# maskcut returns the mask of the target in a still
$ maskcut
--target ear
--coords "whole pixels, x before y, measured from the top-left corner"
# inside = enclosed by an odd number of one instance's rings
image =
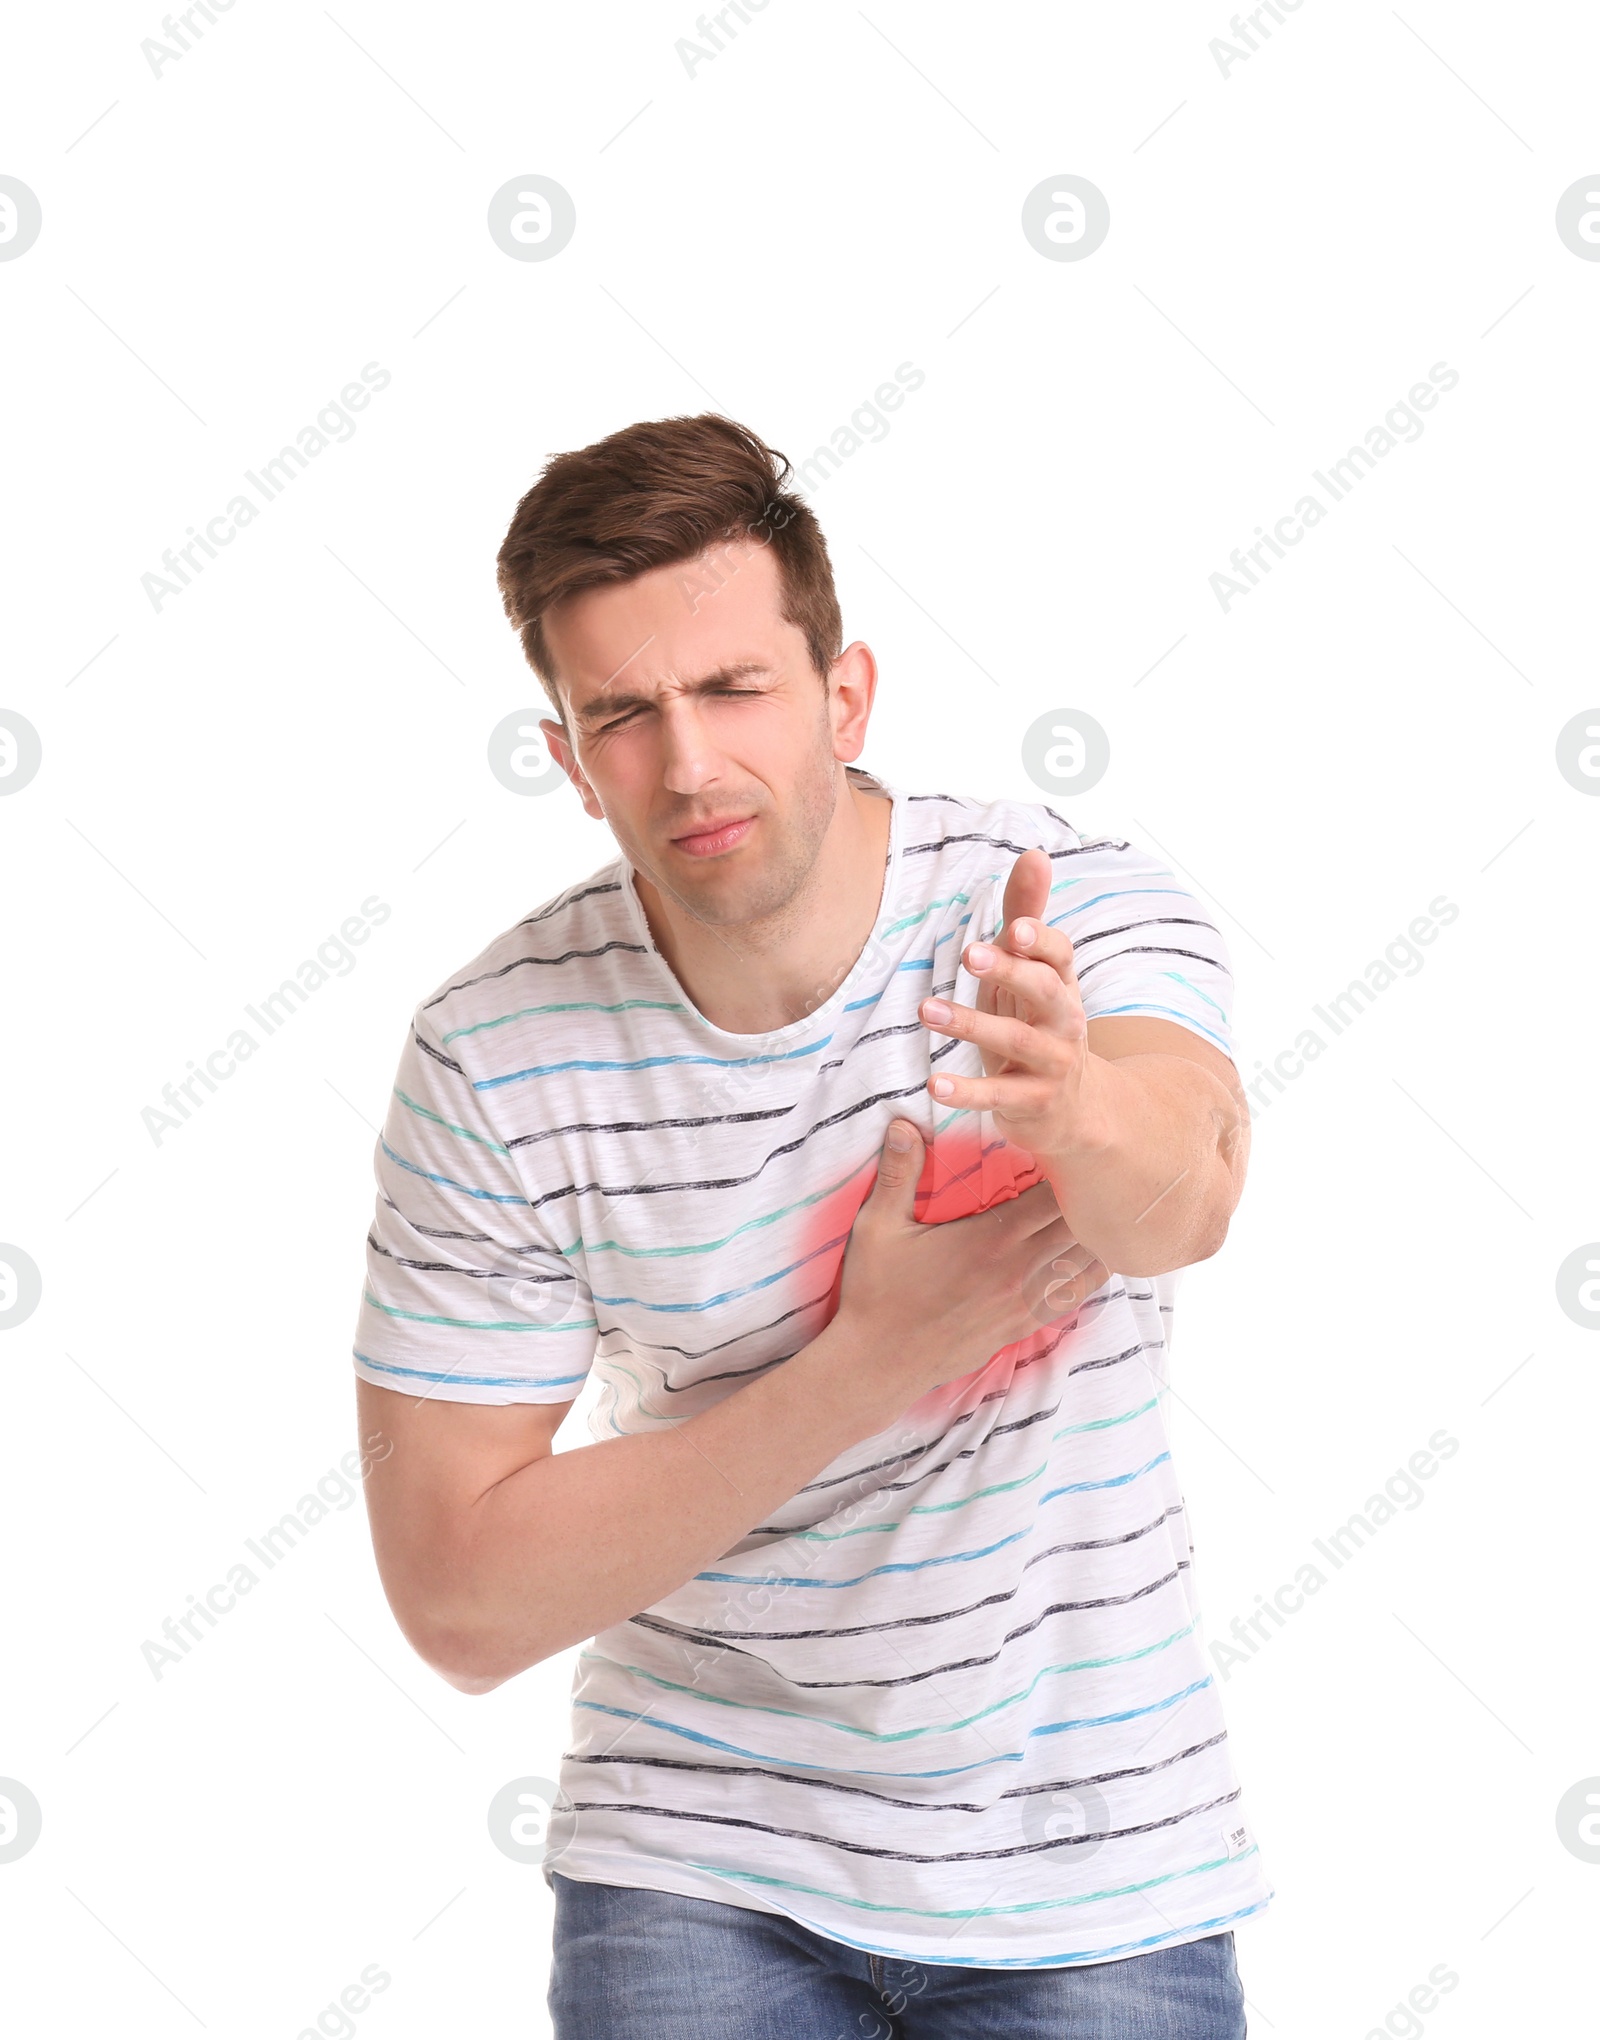
[[[576,789],[586,813],[593,819],[602,821],[606,819],[603,809],[577,762],[576,756],[564,725],[552,718],[543,718],[538,725],[547,738],[553,755]]]
[[[828,710],[832,726],[834,757],[846,763],[854,762],[863,752],[876,687],[877,673],[875,658],[863,641],[857,641],[848,646],[829,669]]]

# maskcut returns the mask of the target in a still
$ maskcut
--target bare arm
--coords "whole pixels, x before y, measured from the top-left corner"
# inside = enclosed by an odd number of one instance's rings
[[[872,1193],[857,1216],[845,1260],[839,1311],[803,1350],[691,1419],[554,1454],[551,1441],[570,1404],[485,1406],[420,1399],[358,1381],[361,1435],[378,1430],[393,1446],[367,1473],[368,1506],[380,1576],[399,1624],[420,1655],[462,1692],[485,1693],[534,1663],[657,1602],[723,1553],[852,1444],[879,1432],[932,1387],[981,1367],[998,1349],[1072,1310],[1107,1279],[1107,1269],[1073,1241],[1047,1183],[986,1212],[934,1228],[916,1223],[912,1206],[924,1148],[908,1121],[906,1148],[885,1147]]]
[[[1041,1162],[1071,1229],[1120,1274],[1153,1275],[1209,1258],[1221,1248],[1242,1190],[1248,1161],[1250,1121],[1236,1070],[1228,1057],[1180,1024],[1155,1019],[1116,1018],[1088,1022],[1085,1090],[1092,1136],[1082,1147]]]

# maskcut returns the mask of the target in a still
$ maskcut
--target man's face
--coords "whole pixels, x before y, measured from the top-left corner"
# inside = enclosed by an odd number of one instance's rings
[[[778,569],[769,547],[747,540],[612,586],[585,591],[547,612],[545,627],[572,733],[570,740],[556,720],[540,724],[592,817],[605,819],[630,862],[696,920],[728,926],[772,916],[796,896],[815,862],[840,794],[840,761],[860,755],[875,674],[866,647],[853,645],[833,670],[840,684],[825,691],[799,629],[781,619]]]

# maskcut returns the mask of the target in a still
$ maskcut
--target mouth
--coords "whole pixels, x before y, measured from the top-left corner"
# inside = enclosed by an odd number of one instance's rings
[[[700,858],[715,856],[729,851],[742,842],[754,826],[755,815],[740,817],[726,818],[699,825],[693,831],[671,838],[674,848],[690,856]]]

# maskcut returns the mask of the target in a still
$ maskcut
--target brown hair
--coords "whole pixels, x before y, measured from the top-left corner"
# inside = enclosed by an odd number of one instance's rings
[[[497,558],[497,578],[507,616],[519,633],[525,656],[565,723],[553,660],[543,627],[544,611],[565,597],[694,557],[709,546],[745,537],[772,546],[782,589],[781,616],[804,633],[811,662],[824,682],[842,650],[842,620],[824,535],[802,497],[785,491],[792,464],[750,431],[716,412],[634,423],[585,448],[553,455],[519,502]]]

